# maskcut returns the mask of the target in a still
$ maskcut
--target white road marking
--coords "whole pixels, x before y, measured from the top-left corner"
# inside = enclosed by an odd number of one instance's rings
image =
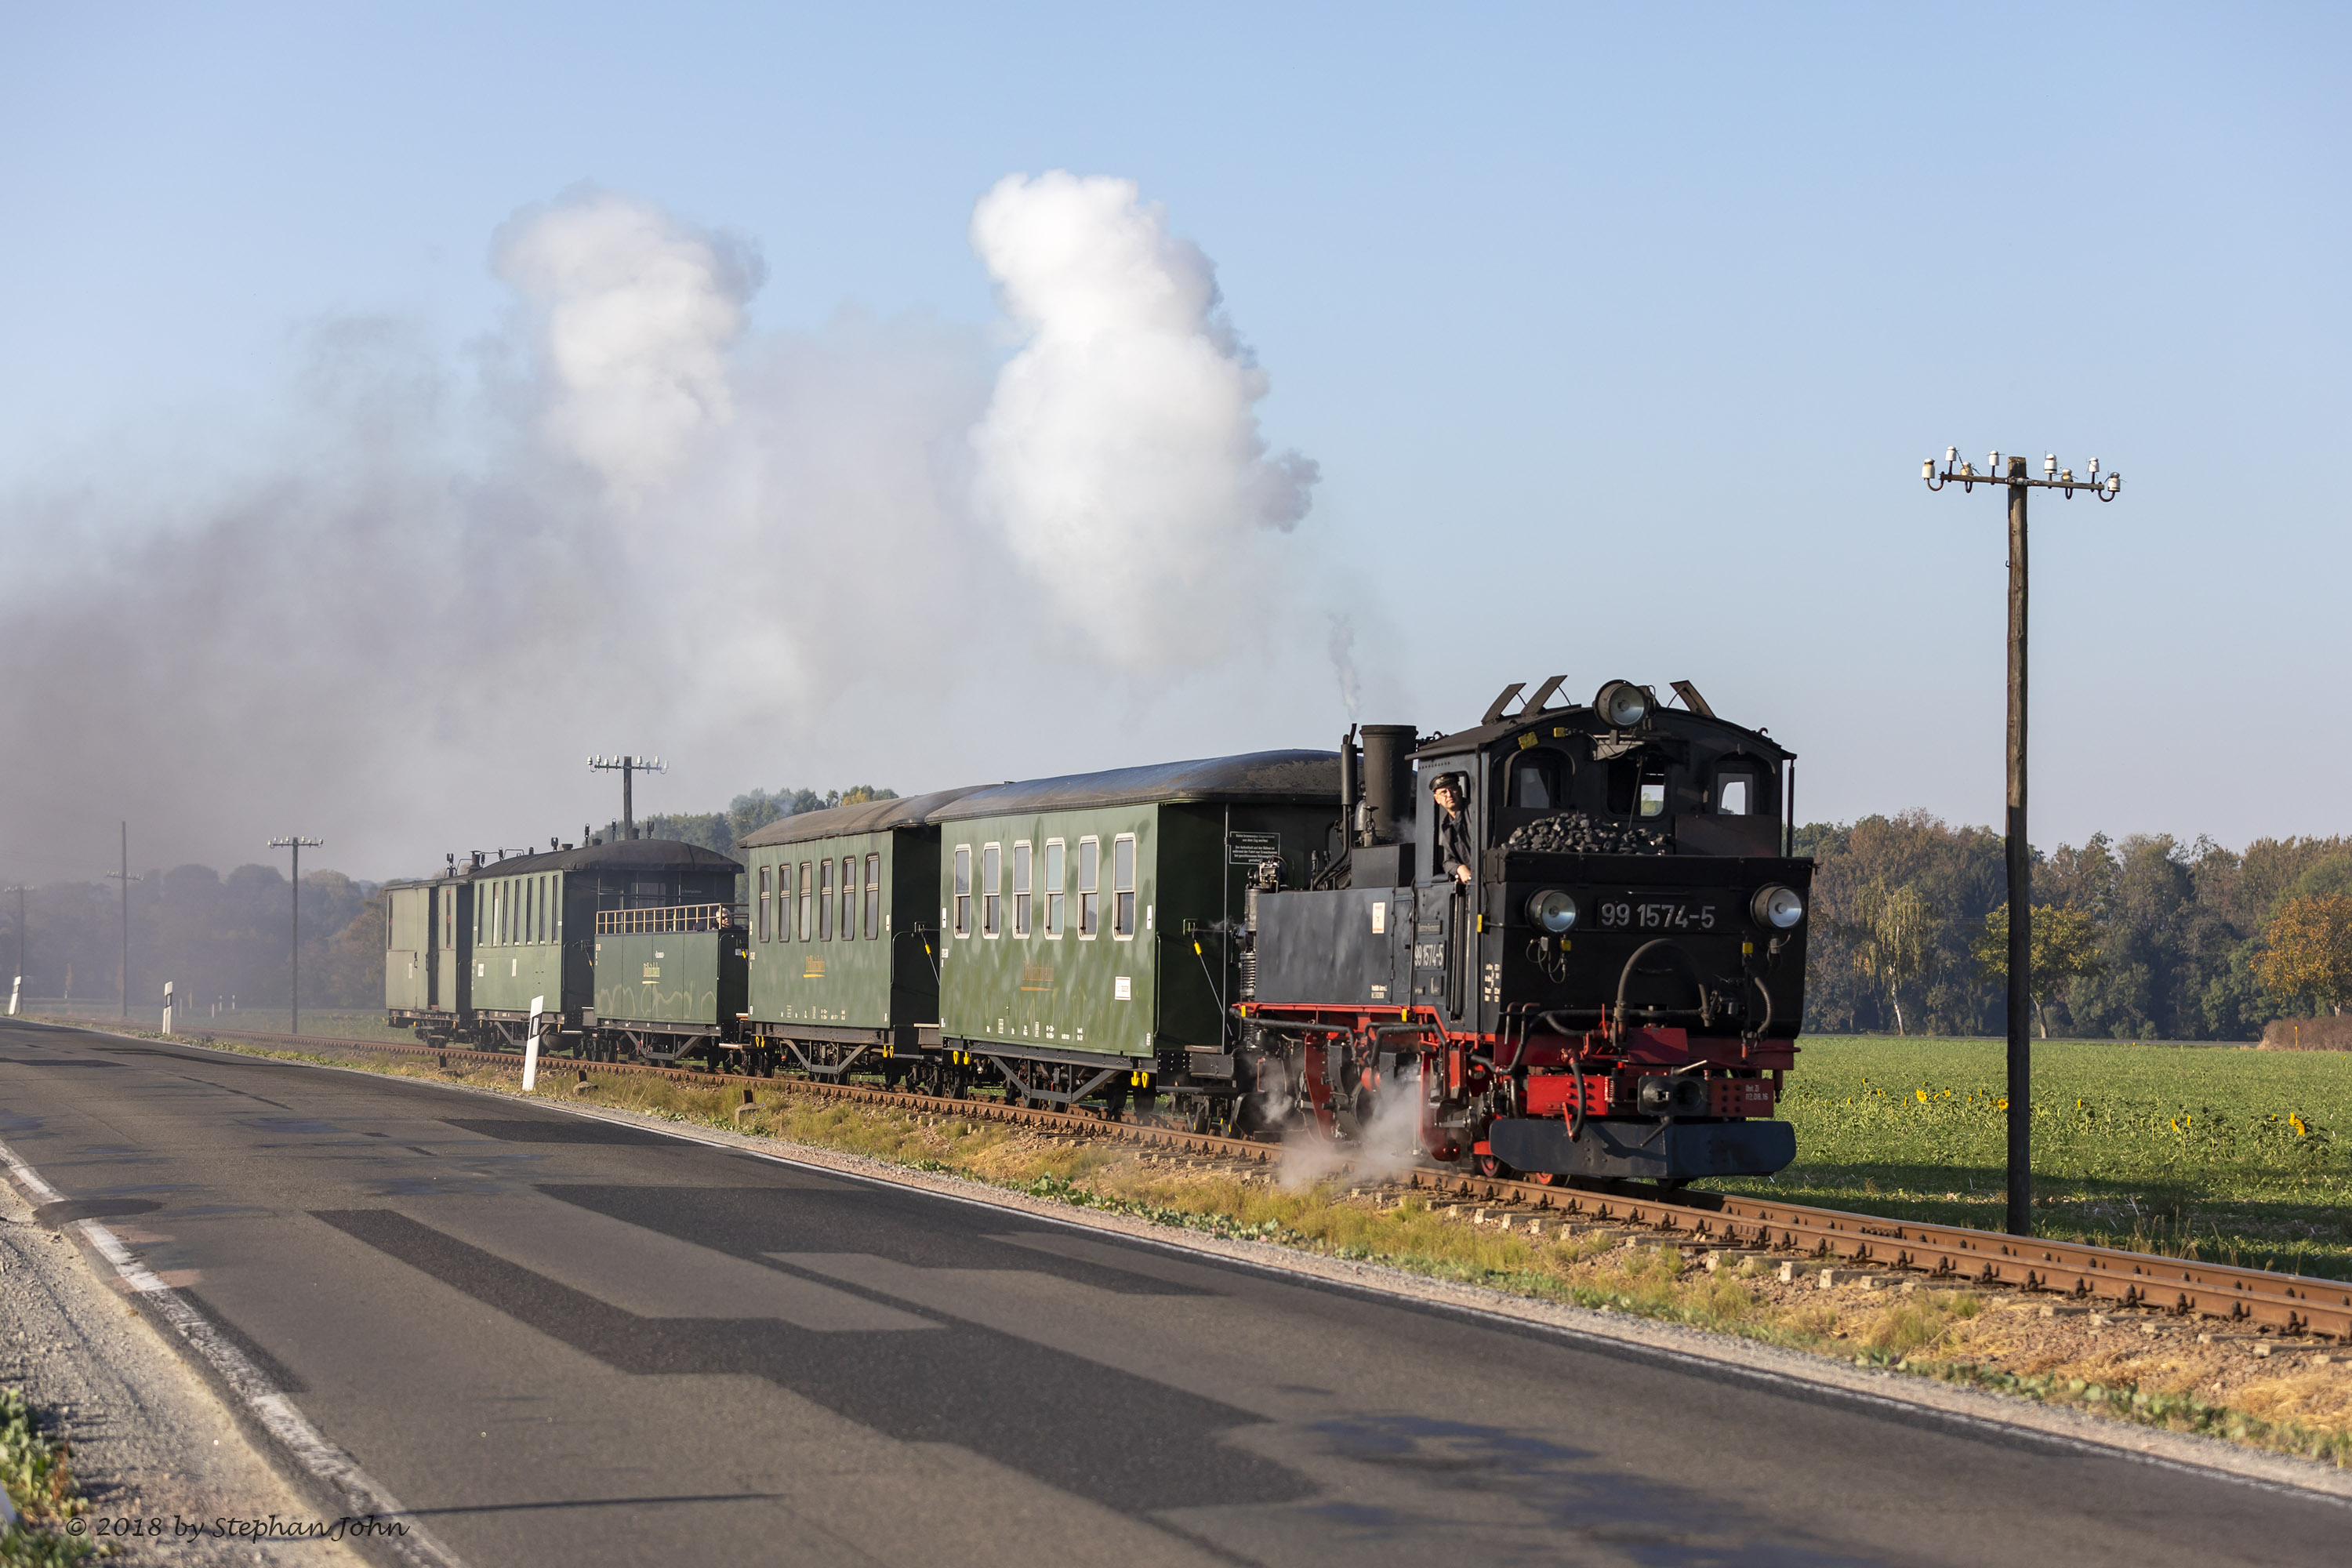
[[[77,1227],[114,1269],[126,1289],[139,1296],[212,1366],[230,1391],[275,1438],[356,1515],[399,1521],[406,1529],[405,1536],[376,1536],[371,1543],[419,1568],[466,1568],[463,1560],[436,1538],[346,1452],[330,1443],[262,1371],[200,1312],[136,1258],[111,1231],[96,1220],[82,1220]],[[19,1184],[42,1202],[62,1201],[55,1189],[3,1142],[0,1155]]]

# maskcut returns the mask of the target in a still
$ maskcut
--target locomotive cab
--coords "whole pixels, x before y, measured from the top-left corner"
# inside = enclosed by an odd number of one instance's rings
[[[1342,799],[1349,842],[1323,888],[1259,896],[1251,937],[1258,990],[1244,1004],[1260,1053],[1289,1067],[1272,1075],[1316,1120],[1342,1133],[1370,1121],[1369,1101],[1412,1084],[1423,1151],[1441,1161],[1473,1160],[1487,1171],[1675,1181],[1777,1171],[1794,1155],[1790,1128],[1770,1119],[1780,1074],[1795,1063],[1811,863],[1787,856],[1783,823],[1790,753],[1765,734],[1721,721],[1685,682],[1682,709],[1664,708],[1649,689],[1612,680],[1589,706],[1546,707],[1557,679],[1515,713],[1503,713],[1514,687],[1474,729],[1423,739],[1391,763],[1367,734],[1363,798],[1391,800],[1385,810]],[[1459,785],[1461,821],[1450,826],[1433,792],[1448,780]]]

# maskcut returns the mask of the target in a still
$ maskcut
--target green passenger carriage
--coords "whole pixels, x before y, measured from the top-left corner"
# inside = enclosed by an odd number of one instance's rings
[[[940,1056],[938,927],[929,918],[939,879],[939,834],[931,814],[974,792],[967,788],[829,808],[782,818],[746,837],[738,847],[749,863],[745,903],[749,974],[743,1035],[751,1066],[768,1072],[782,1065],[835,1079],[853,1070],[879,1071],[894,1081],[911,1077],[933,1088],[947,1089],[964,1065]]]
[[[1239,920],[1250,880],[1269,862],[1298,882],[1337,845],[1338,757],[1329,752],[1277,751],[1009,784],[971,793],[931,815],[941,835],[936,913],[941,931],[940,1045],[952,1058],[991,1064],[1013,1096],[1055,1105],[1101,1096],[1116,1110],[1166,1089],[1198,1089],[1220,1098],[1234,1089],[1232,1003],[1239,999]]]

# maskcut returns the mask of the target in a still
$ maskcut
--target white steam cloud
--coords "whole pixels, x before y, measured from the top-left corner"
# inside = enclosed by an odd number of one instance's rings
[[[1002,180],[977,205],[971,237],[1024,342],[999,375],[987,415],[971,437],[980,460],[976,499],[1027,568],[1052,587],[1065,613],[1122,664],[1152,664],[1176,646],[1223,634],[1253,601],[1243,586],[1262,569],[1255,548],[1265,532],[1290,531],[1307,512],[1318,466],[1294,451],[1270,457],[1255,413],[1269,384],[1221,312],[1213,266],[1194,244],[1171,234],[1161,205],[1143,201],[1133,181],[1057,173]]]
[[[966,741],[1003,734],[998,702],[1050,677],[1070,702],[1143,720],[1177,674],[1217,670],[1217,638],[1237,635],[1219,690],[1259,688],[1279,631],[1266,585],[1316,577],[1302,534],[1316,465],[1295,453],[1270,455],[1255,412],[1269,384],[1221,314],[1212,265],[1130,182],[1055,174],[1006,179],[979,200],[971,231],[1019,346],[1001,363],[987,331],[916,313],[884,321],[846,310],[815,332],[754,331],[747,310],[763,274],[754,247],[621,194],[584,190],[519,214],[494,237],[491,263],[518,301],[514,323],[466,362],[446,362],[396,321],[338,321],[318,328],[283,451],[243,458],[244,479],[188,495],[127,455],[113,473],[62,473],[0,496],[0,541],[43,569],[0,583],[0,732],[42,751],[0,823],[0,875],[88,875],[42,850],[61,841],[110,846],[116,818],[132,818],[134,857],[235,864],[289,830],[329,837],[328,860],[365,875],[437,863],[441,850],[541,843],[613,815],[612,791],[580,766],[585,752],[626,749],[694,756],[695,787],[640,793],[640,810],[710,806],[755,784],[875,781],[923,789],[977,776]],[[991,758],[1007,773],[1137,762],[1097,722],[1077,753]]]
[[[755,254],[722,237],[697,234],[647,204],[610,193],[589,193],[569,202],[520,215],[501,229],[493,245],[497,269],[530,312],[546,377],[542,427],[551,444],[597,471],[616,496],[632,501],[676,473],[705,430],[729,422],[734,406],[730,354],[744,328],[744,308],[763,273]]]

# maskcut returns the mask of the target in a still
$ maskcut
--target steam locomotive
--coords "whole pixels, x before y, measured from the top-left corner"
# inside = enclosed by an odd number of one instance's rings
[[[1507,688],[1473,728],[1423,737],[1409,725],[1361,725],[1334,752],[1274,752],[940,792],[787,816],[744,838],[738,861],[680,843],[590,840],[514,860],[451,862],[442,876],[390,888],[387,1016],[428,1038],[569,1050],[588,1058],[702,1059],[747,1072],[866,1078],[942,1095],[995,1089],[1016,1100],[1125,1115],[1167,1104],[1200,1130],[1361,1140],[1409,1124],[1427,1155],[1500,1174],[1683,1181],[1780,1170],[1794,1154],[1791,1129],[1770,1118],[1801,1025],[1811,862],[1788,853],[1793,755],[1765,734],[1721,720],[1687,681],[1665,705],[1652,688],[1612,679],[1586,705],[1553,702],[1563,677]]]

